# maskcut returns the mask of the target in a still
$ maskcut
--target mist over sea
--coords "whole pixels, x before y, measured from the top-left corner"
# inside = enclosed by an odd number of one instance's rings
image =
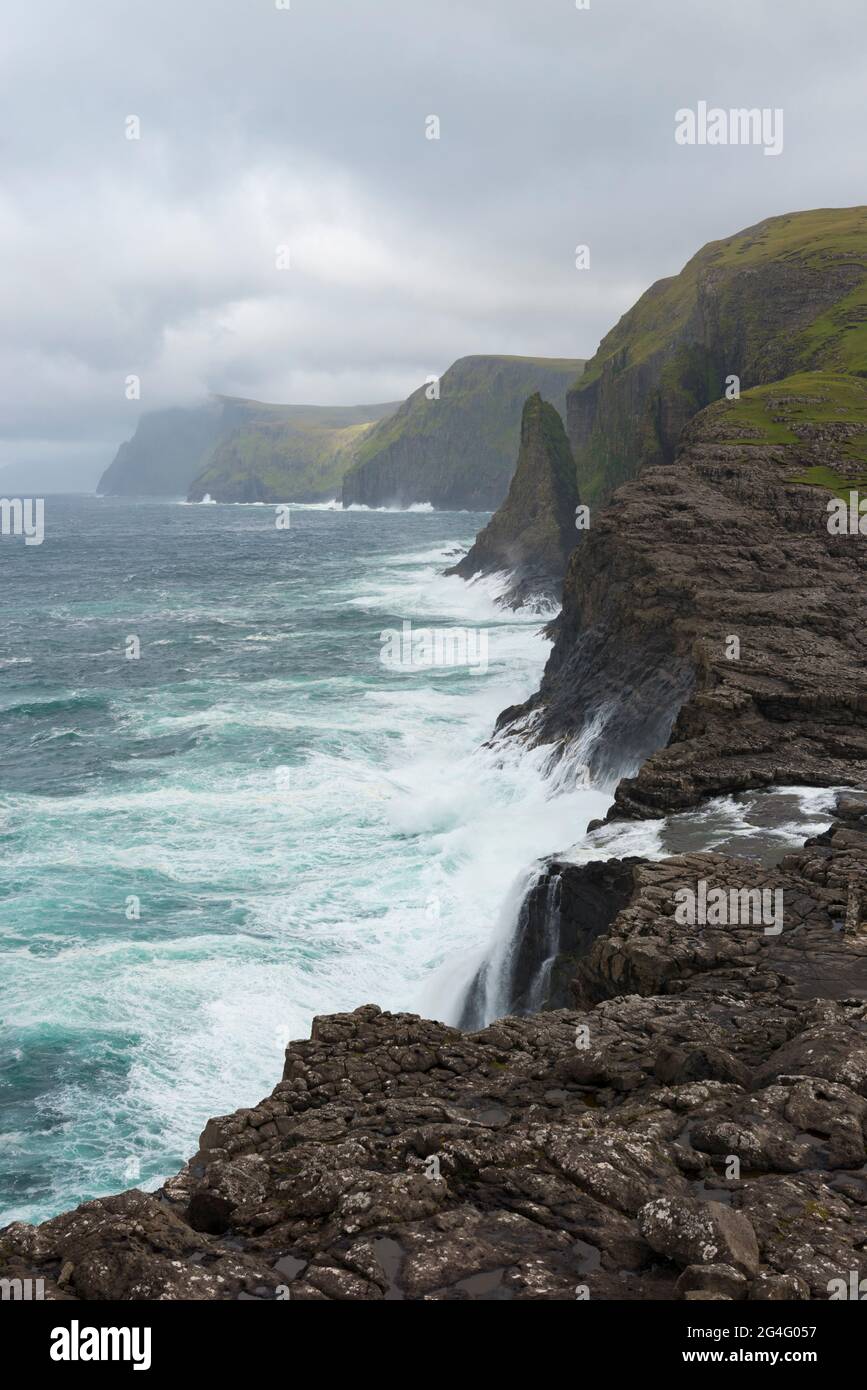
[[[8,537],[0,542],[3,606],[0,618],[0,1144],[0,1222],[43,1219],[88,1198],[135,1185],[153,1189],[189,1156],[208,1117],[255,1103],[277,1084],[286,1041],[307,1036],[313,1015],[372,1003],[450,1018],[454,981],[464,981],[490,939],[516,879],[533,859],[569,845],[610,802],[600,791],[547,784],[540,756],[483,747],[501,710],[535,690],[549,649],[538,616],[506,614],[494,605],[494,586],[469,586],[439,572],[487,519],[481,514],[292,509],[290,529],[277,529],[273,507],[49,497],[41,547]],[[380,633],[408,621],[420,627],[473,628],[487,633],[487,671],[437,667],[399,672],[380,662]],[[140,640],[140,659],[125,657],[130,636]]]

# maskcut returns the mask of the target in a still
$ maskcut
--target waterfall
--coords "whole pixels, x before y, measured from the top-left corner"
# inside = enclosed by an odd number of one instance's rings
[[[521,1012],[539,1012],[546,1001],[553,967],[560,950],[560,906],[561,876],[559,872],[550,873],[547,879],[542,923],[542,944],[544,955],[534,974],[523,999]],[[513,1003],[514,1008],[514,986],[516,982],[513,975],[512,981]],[[529,917],[529,907],[526,901],[523,907]]]
[[[541,1008],[545,1001],[550,974],[559,951],[560,939],[559,899],[560,893],[560,875],[546,860],[536,862],[515,880],[499,915],[490,952],[469,984],[461,1008],[459,1026],[466,1029],[478,1029],[507,1014],[532,1012]]]

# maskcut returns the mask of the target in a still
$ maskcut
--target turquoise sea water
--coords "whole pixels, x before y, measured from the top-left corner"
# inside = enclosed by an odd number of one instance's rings
[[[506,615],[493,603],[493,590],[440,575],[450,555],[470,542],[485,516],[426,512],[392,513],[293,508],[289,530],[277,530],[273,508],[51,497],[47,499],[43,545],[0,538],[0,977],[0,1221],[42,1219],[86,1198],[134,1185],[154,1187],[188,1157],[208,1116],[254,1103],[278,1082],[286,1041],[307,1035],[312,1016],[369,1002],[449,1016],[453,982],[465,979],[493,931],[514,882],[533,858],[568,845],[609,800],[590,788],[558,790],[543,778],[539,759],[484,746],[499,712],[535,689],[548,649],[538,617]],[[489,669],[476,676],[461,668],[391,670],[380,661],[381,631],[404,623],[485,631]],[[140,660],[124,656],[130,635],[141,641]],[[140,900],[139,920],[127,917],[131,897]]]

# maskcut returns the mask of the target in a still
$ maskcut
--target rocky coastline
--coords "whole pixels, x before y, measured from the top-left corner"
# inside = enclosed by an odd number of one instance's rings
[[[867,921],[867,797],[843,795],[832,827],[770,870],[714,853],[560,868],[561,947],[572,968],[572,1007],[508,1016],[475,1033],[368,1005],[348,1014],[316,1019],[310,1041],[289,1043],[282,1081],[259,1105],[208,1122],[191,1162],[157,1193],[129,1192],[91,1202],[37,1227],[17,1223],[0,1233],[0,1275],[44,1279],[47,1299],[311,1300],[824,1299],[853,1271],[867,1275]],[[684,927],[675,920],[675,892],[703,880],[712,886],[782,890],[781,930],[756,925]]]
[[[859,532],[835,533],[828,524],[828,499],[860,483],[867,455],[867,388],[860,335],[867,281],[864,208],[772,219],[702,251],[680,276],[653,287],[607,338],[568,401],[569,442],[556,411],[535,394],[524,407],[520,455],[508,497],[455,573],[507,572],[514,605],[542,593],[563,600],[539,694],[502,714],[496,737],[550,747],[550,760],[580,757],[591,779],[613,789],[611,820],[645,822],[747,790],[804,786],[836,788],[830,827],[775,863],[710,851],[546,863],[521,907],[495,994],[483,966],[461,1004],[460,1028],[366,1004],[349,1014],[315,1018],[310,1040],[289,1042],[282,1080],[258,1105],[210,1120],[190,1161],[155,1194],[134,1190],[92,1201],[35,1227],[18,1222],[0,1231],[0,1279],[42,1279],[48,1300],[825,1300],[867,1276],[867,702],[864,684],[867,561]],[[719,400],[722,374],[735,365],[750,388]],[[573,513],[590,498],[591,523],[574,544]]]

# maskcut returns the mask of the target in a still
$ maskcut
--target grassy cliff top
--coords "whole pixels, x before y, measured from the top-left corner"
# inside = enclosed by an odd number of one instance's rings
[[[685,328],[696,304],[702,281],[710,275],[722,280],[740,272],[792,261],[819,272],[846,266],[864,271],[854,289],[826,312],[822,313],[800,334],[802,355],[818,365],[846,372],[867,372],[867,205],[841,209],[820,209],[772,217],[727,238],[709,243],[695,255],[678,275],[657,281],[607,334],[593,358],[588,362],[577,390],[592,384],[610,360],[624,353],[623,366],[635,366],[661,349]]]
[[[830,461],[796,467],[786,481],[824,489],[846,499],[851,489],[867,488],[867,379],[820,371],[797,373],[777,382],[754,388],[734,401],[718,401],[704,410],[700,417],[702,434],[716,434],[724,443],[747,447],[782,446],[792,450],[793,459],[820,444]]]
[[[388,416],[398,409],[401,402],[393,402],[364,405],[341,406],[273,403],[238,397],[218,396],[217,400],[224,406],[226,418],[234,424],[236,419],[252,424],[272,424],[284,422],[301,427],[308,425],[321,428],[341,429],[354,425],[376,422]]]

